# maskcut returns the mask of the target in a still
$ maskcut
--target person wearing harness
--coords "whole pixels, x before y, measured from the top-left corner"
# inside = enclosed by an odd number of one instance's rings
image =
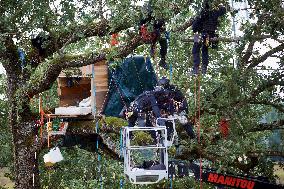
[[[138,122],[138,126],[141,127],[148,126],[152,126],[148,117],[148,112],[152,111],[156,119],[157,118],[161,117],[161,114],[160,109],[158,106],[157,101],[153,93],[153,91],[145,91],[136,98],[131,104],[129,108],[125,113],[128,120],[128,126],[130,127],[134,127],[137,120]]]
[[[192,24],[192,30],[194,34],[194,43],[192,51],[193,57],[193,74],[199,74],[200,56],[200,50],[202,46],[202,74],[206,74],[209,61],[208,49],[211,44],[212,48],[213,49],[217,49],[218,45],[217,36],[216,31],[219,23],[218,22],[218,18],[226,14],[226,8],[221,4],[219,5],[217,9],[212,9],[211,11],[208,1],[207,1],[199,16],[197,16],[194,20]],[[201,35],[201,40],[200,37],[200,33]]]
[[[150,1],[146,8],[147,14],[147,15],[143,20],[142,18],[139,24],[139,30],[142,40],[146,43],[151,44],[151,55],[153,56],[155,52],[155,49],[157,41],[159,42],[160,46],[160,59],[159,66],[160,66],[165,69],[168,69],[168,66],[166,62],[166,58],[168,46],[168,44],[167,40],[168,36],[166,30],[165,22],[164,19],[157,19],[152,16],[152,11],[151,4]],[[149,31],[149,27],[150,29],[152,26],[152,31]]]
[[[163,117],[161,111],[165,113],[166,117],[171,116],[177,116],[180,122],[187,133],[191,138],[195,138],[195,135],[193,129],[192,123],[188,121],[187,115],[188,113],[188,106],[187,102],[185,98],[179,89],[175,86],[170,84],[167,78],[163,77],[163,78],[159,80],[159,84],[154,90],[150,91],[146,91],[141,94],[131,103],[129,108],[124,108],[121,113],[121,117],[125,117],[128,121],[129,127],[134,127],[137,121],[139,127],[153,127],[150,117],[151,112],[156,119]],[[165,125],[164,120],[157,120],[161,122],[159,124]]]
[[[163,90],[168,91],[164,94],[168,94],[167,97],[168,97],[166,101],[160,101],[158,96],[162,96],[158,93],[156,93],[156,97],[158,102],[159,107],[167,112],[168,116],[176,116],[190,138],[195,138],[195,134],[193,129],[193,125],[189,120],[187,116],[189,112],[188,109],[188,104],[186,99],[180,90],[175,86],[170,84],[170,81],[166,77],[162,77],[159,81],[159,85],[163,88],[159,90]]]

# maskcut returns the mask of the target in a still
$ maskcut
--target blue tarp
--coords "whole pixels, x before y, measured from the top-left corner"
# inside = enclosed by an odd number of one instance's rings
[[[109,90],[108,99],[105,105],[104,114],[108,116],[118,116],[124,106],[126,105],[128,106],[135,98],[137,96],[143,92],[149,90],[153,90],[157,83],[157,78],[154,71],[149,57],[145,59],[143,56],[132,56],[134,57],[127,58],[118,66],[114,69],[109,69]]]

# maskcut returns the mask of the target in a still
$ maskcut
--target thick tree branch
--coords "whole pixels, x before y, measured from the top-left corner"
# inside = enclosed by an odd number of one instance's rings
[[[183,24],[178,26],[174,29],[173,28],[173,32],[183,32],[184,31],[191,26],[194,20],[194,18],[190,18],[190,19],[184,22]]]
[[[276,103],[272,103],[274,102],[263,100],[261,101],[255,100],[248,102],[251,104],[255,104],[266,105],[271,106],[278,110],[279,111],[284,113],[284,105],[282,104]]]
[[[277,120],[279,121],[275,121],[271,123],[262,123],[257,126],[252,128],[250,131],[250,132],[254,132],[261,131],[269,130],[284,129],[284,120]]]
[[[255,44],[256,40],[251,40],[248,45],[247,49],[245,53],[241,59],[241,64],[242,66],[246,65],[253,52],[253,48]]]
[[[219,37],[217,38],[213,38],[209,40],[212,41],[218,41],[231,43],[229,42],[237,42],[241,41],[245,39],[244,37],[237,37],[233,38],[225,37]],[[263,35],[261,36],[254,36],[253,38],[255,41],[260,40],[267,39],[271,37],[267,35]],[[181,41],[186,42],[194,42],[194,39],[192,38],[186,38],[188,39],[184,39]]]
[[[253,101],[254,101],[254,100],[259,94],[267,89],[276,85],[280,85],[283,86],[284,84],[284,73],[279,74],[278,76],[271,79],[265,82],[261,85],[257,87],[254,91],[252,91],[250,95],[247,99],[248,102]]]
[[[256,58],[252,58],[252,60],[248,62],[250,63],[248,67],[246,68],[249,69],[253,68],[261,63],[263,63],[266,59],[270,57],[274,54],[284,50],[284,43],[281,44],[274,48],[270,50],[261,56]]]
[[[103,49],[98,52],[94,52],[89,55],[69,55],[65,54],[61,56],[57,56],[52,60],[48,60],[40,65],[29,81],[29,85],[24,90],[29,97],[33,97],[33,96],[42,92],[50,88],[52,84],[57,78],[61,71],[65,68],[75,67],[79,67],[97,63],[101,61],[105,60],[109,53],[110,49]],[[138,34],[128,43],[122,46],[117,48],[117,53],[111,57],[113,58],[123,58],[132,53],[138,46],[142,44],[141,38]]]
[[[3,65],[3,66],[5,69],[8,76],[13,75],[17,75],[18,77],[21,73],[21,68],[19,63],[19,59],[17,51],[18,50],[12,39],[12,36],[6,36],[5,39],[4,44],[6,48],[6,50],[0,54],[3,59],[7,59],[9,60],[8,64],[6,61]]]

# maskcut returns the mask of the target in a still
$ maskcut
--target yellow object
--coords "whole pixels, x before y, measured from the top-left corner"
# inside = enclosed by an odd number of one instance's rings
[[[45,162],[45,166],[47,167],[51,167],[55,164],[50,162],[49,162]]]
[[[52,122],[47,122],[47,129],[48,133],[50,131],[52,131]]]
[[[205,40],[205,44],[208,48],[209,44],[209,36],[207,36]]]

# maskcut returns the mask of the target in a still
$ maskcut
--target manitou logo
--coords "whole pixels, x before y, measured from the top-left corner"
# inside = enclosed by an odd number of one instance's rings
[[[219,175],[214,173],[209,173],[208,180],[206,181],[213,183],[229,186],[238,188],[247,189],[253,189],[255,185],[255,183],[254,181],[250,181],[245,179],[236,178],[228,176]]]

